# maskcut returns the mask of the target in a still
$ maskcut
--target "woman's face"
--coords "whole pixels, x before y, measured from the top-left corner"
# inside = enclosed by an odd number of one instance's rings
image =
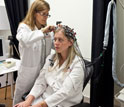
[[[60,32],[56,32],[54,36],[54,43],[55,49],[57,53],[65,54],[68,53],[68,49],[72,44],[72,42],[68,40],[66,36],[64,35],[62,31],[58,31]]]
[[[35,17],[36,19],[36,23],[37,27],[41,27],[41,25],[46,25],[47,21],[47,19],[49,16],[49,11],[47,10],[43,10],[45,11],[40,11],[36,13]]]

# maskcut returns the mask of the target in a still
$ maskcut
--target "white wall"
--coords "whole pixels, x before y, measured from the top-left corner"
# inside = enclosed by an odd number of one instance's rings
[[[117,76],[120,81],[120,82],[124,84],[124,10],[121,5],[120,6],[119,0],[117,0],[117,54],[116,59],[117,57],[116,62],[117,60],[116,65],[116,70]],[[115,84],[114,87],[114,93],[117,94],[122,88],[118,86]],[[115,104],[119,106],[120,107],[120,103],[115,100]],[[124,6],[124,0],[120,0],[123,4]]]
[[[121,82],[122,83],[124,84],[124,10],[120,4],[118,0],[117,1],[117,64],[116,69],[117,75],[119,79]],[[115,84],[115,93],[119,92],[119,90],[122,89]],[[121,0],[123,4],[124,6],[124,0]]]
[[[56,21],[60,21],[64,22],[62,24],[68,25],[73,28],[74,28],[74,29],[77,33],[77,37],[78,41],[82,54],[85,58],[89,58],[90,60],[91,56],[91,44],[92,28],[92,1],[94,0],[46,0],[50,5],[51,8],[50,13],[51,17],[48,20],[48,24],[56,25]],[[34,0],[29,0],[30,5]]]
[[[4,0],[0,0],[0,6],[6,6],[4,4]]]
[[[8,44],[9,40],[8,42],[7,38],[8,40],[8,36],[12,35],[11,34],[9,22],[6,10],[4,2],[4,0],[0,0],[0,14],[1,12],[0,19],[0,36],[4,36],[6,39],[6,49],[7,55],[9,51],[9,47],[8,49],[9,45],[8,47],[9,42]]]
[[[9,22],[6,10],[5,6],[0,6],[0,15],[1,13],[0,18],[0,30],[9,30],[10,28]]]
[[[0,29],[0,36],[4,36],[6,40],[5,42],[6,42],[5,46],[6,44],[6,51],[8,57],[9,51],[9,41],[7,39],[10,34],[11,36],[11,32],[9,27],[8,26],[7,24],[8,29]],[[4,19],[7,21],[8,21],[8,16],[7,18],[6,10],[4,6],[5,6],[4,1],[5,0],[0,0],[0,9],[2,9],[2,12],[5,12],[3,13],[1,13],[0,18],[0,25],[2,24],[1,21],[4,22]],[[6,86],[6,73],[5,75],[0,77],[1,88],[2,87]],[[11,76],[9,73],[8,78],[8,85],[10,85],[11,80]],[[2,18],[1,17],[4,15],[4,18]],[[9,23],[10,22],[6,23],[9,24]],[[4,28],[6,28],[5,26]],[[1,28],[2,27],[0,27],[0,28]]]

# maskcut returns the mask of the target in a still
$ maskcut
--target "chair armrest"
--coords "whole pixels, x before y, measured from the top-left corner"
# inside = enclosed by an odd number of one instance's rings
[[[82,103],[78,104],[71,107],[90,107],[90,104],[88,103]]]
[[[22,96],[22,100],[25,101],[26,97],[29,93],[28,91],[27,93],[26,93]]]
[[[0,104],[0,107],[6,107],[6,105],[4,104]]]

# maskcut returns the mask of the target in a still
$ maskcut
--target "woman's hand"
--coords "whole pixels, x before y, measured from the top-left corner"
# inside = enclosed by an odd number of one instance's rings
[[[41,29],[41,30],[43,33],[47,33],[55,30],[55,26],[49,26],[51,25],[47,26],[46,27]]]
[[[48,107],[48,106],[45,101],[43,101],[35,105],[31,106],[32,107]]]
[[[25,101],[21,102],[13,106],[14,107],[30,107],[30,103],[26,102],[28,101]]]

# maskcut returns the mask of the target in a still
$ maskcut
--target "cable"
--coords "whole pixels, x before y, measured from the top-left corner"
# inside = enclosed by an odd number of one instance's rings
[[[94,61],[88,61],[91,62],[85,65],[87,66],[91,66],[98,62],[101,58],[101,56],[102,58],[106,50],[106,48],[103,48],[103,50],[98,57],[95,58]],[[84,59],[82,55],[79,47],[76,41],[75,46],[76,51],[80,54],[80,55],[82,59]]]
[[[14,43],[14,47],[17,53],[19,58],[20,58],[20,56],[19,52],[16,47]]]
[[[110,20],[110,13],[112,8],[114,10],[112,11],[113,13],[113,42],[112,57],[112,76],[114,81],[118,86],[123,87],[124,87],[124,83],[121,83],[118,78],[116,72],[116,58],[117,50],[116,52],[117,46],[117,42],[116,44],[117,38],[117,27],[116,23],[117,25],[116,20],[117,22],[116,15],[116,6],[115,2],[110,1],[108,5],[107,14],[106,20],[105,31],[104,40],[106,40],[107,42],[104,42],[104,45],[108,44],[108,41],[107,38],[108,40],[109,34]],[[113,5],[113,8],[112,7]]]
[[[120,71],[121,73],[123,68],[124,68],[124,63],[122,66],[121,64]]]

